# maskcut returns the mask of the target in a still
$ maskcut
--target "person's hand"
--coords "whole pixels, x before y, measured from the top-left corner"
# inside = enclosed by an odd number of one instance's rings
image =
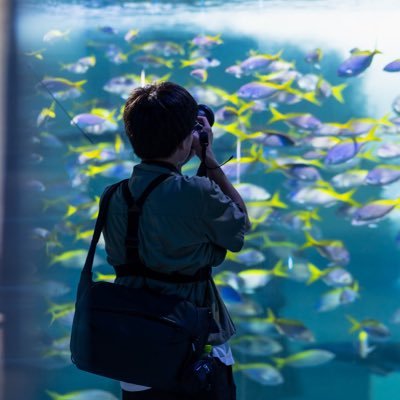
[[[197,130],[193,130],[192,134],[193,138],[192,143],[191,152],[194,152],[200,159],[201,155],[201,146],[199,136],[199,134]]]
[[[213,141],[213,133],[210,125],[209,124],[208,119],[204,116],[198,116],[197,119],[202,126],[203,126],[202,131],[206,132],[208,136],[208,140],[209,146],[211,146]]]
[[[206,132],[208,136],[208,144],[206,154],[207,152],[207,158],[210,157],[214,158],[213,152],[212,151],[213,133],[211,127],[208,122],[207,118],[203,116],[199,116],[197,118],[198,122],[202,125],[202,131]],[[192,149],[201,161],[202,158],[202,147],[200,142],[199,133],[196,129],[192,133],[193,136]]]

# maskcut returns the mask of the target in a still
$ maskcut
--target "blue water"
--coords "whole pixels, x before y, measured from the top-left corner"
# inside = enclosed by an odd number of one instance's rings
[[[188,88],[195,96],[198,90],[205,92],[198,100],[211,106],[216,112],[224,106],[236,107],[227,100],[215,99],[216,87],[234,95],[243,84],[258,80],[257,76],[243,75],[239,79],[224,70],[248,58],[251,51],[271,55],[283,51],[280,59],[293,63],[292,70],[324,78],[333,86],[348,84],[343,92],[344,104],[331,96],[316,105],[304,100],[292,105],[279,103],[276,96],[266,100],[262,111],[252,111],[249,126],[236,125],[248,134],[258,131],[277,130],[297,139],[296,147],[262,146],[266,162],[288,156],[301,156],[313,148],[302,140],[322,136],[306,130],[291,130],[283,121],[268,125],[272,105],[282,113],[310,113],[325,123],[345,123],[353,118],[371,118],[378,127],[376,134],[382,141],[365,143],[365,148],[374,158],[362,158],[363,151],[348,162],[332,167],[324,164],[324,158],[331,144],[323,150],[319,171],[323,181],[332,183],[333,176],[355,168],[371,170],[378,165],[399,165],[399,158],[378,158],[378,150],[383,144],[400,145],[396,125],[385,127],[378,122],[382,117],[396,118],[393,103],[399,92],[399,73],[384,73],[383,66],[399,57],[395,28],[398,15],[394,2],[382,2],[378,8],[373,2],[291,1],[259,1],[135,2],[75,1],[18,2],[16,25],[20,98],[21,120],[27,132],[26,160],[21,160],[21,178],[30,195],[32,216],[26,220],[26,227],[31,233],[36,227],[46,230],[32,236],[30,276],[35,288],[39,288],[41,299],[35,320],[35,357],[29,361],[36,376],[35,399],[49,398],[46,389],[60,394],[99,389],[119,396],[118,383],[80,372],[70,364],[67,344],[73,309],[67,305],[73,301],[83,255],[52,264],[53,257],[72,250],[87,250],[88,240],[75,236],[93,227],[96,199],[105,185],[126,177],[137,160],[127,144],[108,161],[82,160],[86,152],[104,147],[112,152],[117,136],[124,140],[123,125],[117,117],[124,100],[119,96],[104,90],[103,86],[112,78],[126,74],[164,76]],[[281,318],[300,321],[314,334],[315,342],[305,343],[274,331],[263,335],[277,340],[284,349],[275,355],[234,353],[238,364],[265,363],[277,367],[272,357],[287,357],[306,349],[326,349],[336,356],[333,360],[314,367],[285,366],[280,371],[284,381],[276,387],[239,372],[235,373],[239,399],[296,399],[391,400],[399,389],[400,350],[399,303],[399,212],[393,209],[383,220],[360,226],[352,225],[352,210],[346,215],[339,200],[330,206],[313,206],[310,199],[299,205],[289,196],[300,187],[314,185],[289,178],[279,170],[267,171],[267,166],[257,159],[247,171],[244,163],[233,169],[232,182],[255,184],[273,194],[278,192],[287,209],[263,208],[270,213],[250,233],[262,233],[274,242],[285,242],[286,246],[264,246],[260,240],[248,241],[243,250],[254,249],[261,252],[265,260],[258,263],[253,256],[245,260],[249,263],[226,260],[218,271],[239,272],[251,268],[270,270],[281,260],[289,277],[276,277],[252,291],[238,290],[255,308],[248,316],[232,308],[232,313],[238,324],[238,338],[247,333],[240,323],[256,317],[265,317],[269,308]],[[306,263],[312,263],[322,270],[337,265],[319,254],[315,246],[304,249],[305,229],[284,224],[286,214],[316,209],[320,219],[311,221],[310,235],[319,240],[341,240],[349,252],[351,260],[342,267],[350,272],[358,284],[349,288],[359,295],[352,301],[322,312],[316,308],[323,295],[331,289],[321,279],[309,286]],[[129,54],[125,63],[117,64],[105,57],[110,45],[117,45],[125,54],[134,46],[152,41],[170,41],[182,46],[186,54],[160,56],[175,63],[173,68],[144,66],[134,59],[144,52]],[[220,61],[220,66],[208,69],[208,79],[203,84],[190,75],[191,68],[180,68],[180,59],[191,59],[189,41],[200,35],[220,35],[223,43],[210,48],[208,56]],[[49,91],[39,82],[46,77],[64,78],[74,82],[84,80],[83,90],[77,98],[59,98],[54,107],[55,116],[38,125],[38,114],[52,103]],[[69,121],[76,115],[89,112],[93,107],[114,110],[118,129],[96,134],[84,132]],[[357,349],[358,331],[351,333],[347,315],[364,322],[368,318],[387,327],[391,334],[378,342],[369,335],[369,345],[376,348],[363,359]],[[374,57],[370,67],[360,76],[345,79],[337,76],[336,70],[354,48],[382,51]],[[215,152],[221,162],[230,156],[246,158],[254,140],[240,141],[222,127],[216,127]],[[386,185],[358,185],[352,197],[361,205],[380,199],[396,199],[400,192],[399,182]],[[75,74],[61,67],[93,54],[97,63],[82,74]],[[117,163],[130,162],[127,166],[95,174],[90,172],[90,165],[103,166],[108,162]],[[316,47],[324,52],[319,67],[305,62],[303,57]],[[96,270],[105,274],[113,273],[100,246]],[[45,43],[42,37],[51,30],[69,31],[64,37]],[[55,305],[66,305],[67,312],[52,319],[49,311]],[[140,31],[131,45],[123,37],[130,28]],[[192,175],[197,165],[192,161],[184,172]],[[40,50],[43,59],[25,54]],[[354,187],[330,189],[343,194]],[[91,399],[91,392],[82,392],[80,399]],[[65,337],[64,346],[53,342]],[[291,86],[298,89],[299,75]],[[107,34],[101,27],[117,31]]]

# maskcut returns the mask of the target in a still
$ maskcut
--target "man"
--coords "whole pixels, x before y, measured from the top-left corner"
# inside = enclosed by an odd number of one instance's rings
[[[162,82],[135,89],[125,104],[124,119],[126,132],[135,153],[143,161],[135,166],[128,187],[136,200],[154,178],[165,173],[172,174],[151,192],[143,206],[139,222],[139,254],[146,267],[154,271],[165,274],[177,273],[192,276],[205,267],[215,267],[222,263],[228,250],[237,252],[242,248],[245,234],[250,226],[244,202],[218,165],[212,147],[213,134],[206,117],[198,116],[198,105],[191,95],[182,87],[170,82]],[[212,278],[186,283],[173,283],[124,273],[117,276],[116,283],[135,288],[145,286],[166,294],[177,295],[192,302],[197,306],[209,306],[219,331],[210,333],[209,342],[212,346],[212,356],[217,359],[211,391],[206,394],[207,399],[236,399],[232,373],[233,357],[227,341],[236,331]],[[114,266],[124,265],[126,256],[125,241],[127,226],[127,209],[122,192],[119,188],[111,200],[105,226],[103,231],[109,263]],[[208,177],[188,177],[181,174],[181,166],[195,155],[203,157],[198,131],[195,126],[204,130],[208,135],[209,140],[204,159]],[[181,398],[176,394],[162,392],[152,388],[121,382],[124,400],[145,399],[160,400]],[[204,398],[200,393],[196,399]]]

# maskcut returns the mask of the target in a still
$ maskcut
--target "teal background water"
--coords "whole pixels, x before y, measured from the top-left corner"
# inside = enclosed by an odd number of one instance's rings
[[[198,100],[217,110],[230,102],[214,102],[212,85],[232,94],[244,84],[256,79],[251,76],[235,77],[226,73],[226,68],[247,58],[251,49],[260,53],[275,54],[283,49],[282,59],[294,62],[297,72],[321,75],[334,86],[346,82],[343,104],[329,96],[319,106],[303,101],[293,105],[278,104],[279,112],[311,113],[324,122],[344,123],[352,118],[381,118],[386,114],[396,117],[391,105],[399,92],[399,74],[382,72],[383,66],[399,57],[395,28],[399,13],[394,2],[370,2],[292,1],[178,2],[156,1],[152,2],[56,1],[38,3],[19,0],[16,7],[16,33],[18,61],[15,71],[18,96],[15,115],[26,134],[20,165],[20,180],[29,200],[21,205],[28,217],[23,220],[23,228],[31,244],[24,279],[29,288],[40,293],[27,329],[21,328],[32,343],[29,356],[17,363],[35,377],[32,398],[47,399],[46,389],[61,394],[97,389],[119,396],[118,383],[78,371],[69,361],[68,342],[75,288],[84,257],[79,255],[68,262],[51,263],[54,256],[70,250],[87,249],[89,241],[75,238],[77,228],[82,232],[92,228],[96,197],[104,186],[128,175],[133,164],[108,176],[87,174],[90,165],[104,165],[105,161],[93,160],[80,164],[79,157],[84,151],[71,151],[82,145],[93,151],[105,143],[113,150],[116,135],[123,137],[122,123],[118,120],[118,129],[97,135],[89,134],[90,142],[69,119],[80,113],[89,112],[95,99],[98,107],[119,110],[124,101],[117,95],[104,91],[103,87],[111,78],[125,74],[157,74],[183,85],[195,94],[196,87],[207,88],[209,96]],[[302,368],[286,366],[282,369],[283,383],[277,386],[263,385],[239,372],[235,374],[239,399],[318,399],[395,400],[400,386],[400,326],[392,317],[399,308],[399,214],[395,209],[384,220],[372,225],[353,226],[350,217],[339,213],[340,202],[330,207],[318,207],[319,221],[312,221],[312,233],[316,238],[342,240],[352,259],[346,267],[359,283],[359,297],[353,302],[325,312],[317,312],[316,303],[330,288],[320,280],[311,285],[288,278],[276,278],[246,296],[261,307],[257,316],[265,316],[269,307],[280,317],[301,321],[312,331],[316,339],[314,343],[302,343],[274,333],[273,337],[281,343],[283,351],[273,356],[285,357],[307,348],[319,349],[330,348],[336,355],[335,359],[321,366]],[[264,254],[265,262],[250,264],[253,268],[271,269],[279,259],[287,266],[294,259],[293,270],[300,259],[310,262],[322,269],[329,267],[329,260],[320,256],[315,248],[299,249],[305,241],[303,229],[287,228],[280,219],[268,219],[254,231],[265,232],[271,239],[294,243],[298,249],[284,252],[250,243],[244,248],[256,248]],[[186,54],[166,58],[176,60],[174,69],[145,67],[133,60],[139,53],[131,54],[126,62],[117,65],[107,59],[105,45],[116,44],[126,53],[132,47],[122,38],[129,29],[140,30],[132,44],[168,40],[182,45]],[[188,42],[199,34],[220,35],[223,43],[210,49],[210,55],[222,63],[217,67],[208,69],[208,81],[202,84],[190,76],[190,68],[179,68],[179,60],[190,58]],[[267,172],[261,162],[254,162],[254,172],[245,172],[242,166],[232,178],[234,182],[258,184],[272,194],[278,191],[289,212],[314,208],[308,204],[296,205],[288,198],[294,187],[281,172]],[[42,109],[50,106],[51,100],[38,92],[41,80],[46,77],[61,77],[74,81],[87,80],[81,96],[75,99],[61,99],[55,107],[55,117],[38,126],[37,118]],[[386,325],[392,333],[388,339],[371,344],[377,347],[365,360],[356,351],[357,333],[351,333],[346,314],[360,320],[372,318]],[[345,79],[337,77],[336,69],[354,47],[382,51],[361,76]],[[217,128],[215,146],[218,159],[222,161],[232,155],[245,157],[251,146],[251,141],[243,141],[239,148],[236,137]],[[398,183],[375,187],[361,185],[353,196],[361,204],[382,198],[397,198],[400,192]],[[266,159],[303,154],[311,147],[302,145],[293,148],[263,146]],[[81,75],[62,70],[60,66],[94,54],[97,64]],[[247,133],[266,128],[271,115],[267,106],[264,111],[253,114]],[[305,62],[305,54],[318,47],[324,51],[320,71]],[[257,362],[274,364],[271,356],[234,354],[238,364]],[[357,157],[352,161],[360,168],[370,169],[384,163],[397,165],[399,159],[370,161]],[[68,38],[44,44],[43,36],[52,29],[69,30]],[[379,135],[385,143],[399,144],[396,125],[388,131],[380,126]],[[335,168],[321,167],[321,176],[329,182],[336,173],[349,170],[349,163]],[[249,266],[227,260],[219,269],[238,273]],[[125,147],[111,162],[130,160],[137,163],[126,142]],[[104,249],[100,249],[97,270],[105,274],[113,273],[105,261]],[[66,305],[66,312],[52,320],[50,311],[55,305]],[[119,32],[114,35],[101,32],[98,27],[111,26]],[[87,391],[67,398],[99,398]],[[44,48],[42,61],[26,54]],[[288,132],[287,126],[281,122],[267,127]],[[367,147],[375,155],[381,143],[368,143]],[[185,173],[193,174],[197,163],[191,163]],[[65,337],[64,344],[57,345],[54,341]],[[34,233],[35,228],[45,229],[47,233]],[[71,205],[79,206],[77,213],[69,209]],[[239,327],[238,336],[245,334]],[[349,189],[337,189],[341,194]]]

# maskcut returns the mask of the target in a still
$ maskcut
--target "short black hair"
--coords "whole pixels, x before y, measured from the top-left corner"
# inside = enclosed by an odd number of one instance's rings
[[[140,159],[148,159],[163,158],[171,156],[178,146],[192,131],[196,120],[198,108],[197,104],[195,100],[188,91],[181,86],[171,82],[157,82],[133,90],[125,105],[123,116],[126,132],[135,153]]]

